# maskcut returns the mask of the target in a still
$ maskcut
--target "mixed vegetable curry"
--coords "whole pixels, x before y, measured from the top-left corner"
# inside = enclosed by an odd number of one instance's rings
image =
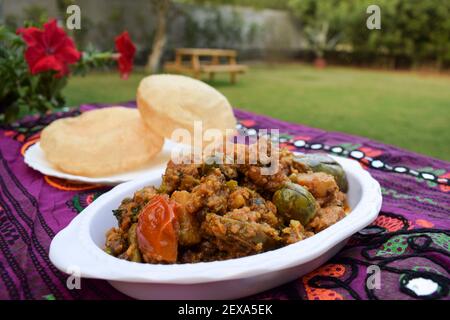
[[[118,209],[114,211],[119,226],[108,231],[105,250],[113,256],[131,261],[149,263],[190,263],[223,260],[251,255],[274,249],[300,241],[317,233],[345,217],[347,210],[346,203],[347,179],[341,166],[331,158],[322,154],[295,155],[287,150],[280,150],[279,169],[274,175],[263,175],[261,171],[263,164],[221,164],[213,159],[202,164],[176,164],[169,161],[160,188],[150,186],[136,192],[133,197],[124,199]]]

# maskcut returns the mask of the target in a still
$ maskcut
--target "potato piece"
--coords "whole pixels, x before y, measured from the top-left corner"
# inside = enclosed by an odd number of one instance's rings
[[[303,186],[308,188],[315,198],[322,198],[333,197],[339,190],[339,189],[333,176],[322,172],[313,173],[299,174],[296,175],[294,181],[295,182]]]
[[[172,195],[171,199],[176,202],[175,212],[179,226],[178,235],[178,241],[179,245],[186,246],[191,246],[197,244],[201,242],[200,228],[199,223],[195,217],[195,207],[193,207],[193,195],[186,191],[175,191]]]
[[[325,229],[334,224],[340,220],[345,217],[345,211],[343,207],[339,206],[330,206],[325,208],[319,209],[317,214],[311,221],[307,227],[313,230],[317,233]]]
[[[339,187],[340,191],[344,192],[344,193],[348,191],[348,183],[346,175],[341,165],[332,158],[324,154],[307,154],[303,155],[294,157],[294,162],[296,166],[304,170],[310,170],[314,172],[323,172],[332,175],[336,181],[336,182]]]

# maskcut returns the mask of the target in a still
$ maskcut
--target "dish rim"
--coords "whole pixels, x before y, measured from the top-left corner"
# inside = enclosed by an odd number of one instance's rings
[[[43,160],[47,163],[43,163],[35,158],[37,157],[36,152],[44,152],[40,146],[40,141],[38,140],[24,151],[24,161],[27,166],[45,175],[62,179],[71,180],[69,181],[91,184],[100,185],[115,186],[119,184],[135,180],[142,174],[149,174],[154,176],[155,171],[158,175],[161,169],[165,168],[166,163],[162,164],[135,169],[120,173],[99,177],[91,177],[66,173],[51,165],[46,159]],[[182,145],[173,142],[166,138],[163,148],[168,148],[173,149]]]
[[[306,263],[324,254],[343,241],[375,220],[381,208],[382,198],[379,183],[354,160],[333,156],[344,168],[345,172],[354,176],[361,186],[361,196],[357,204],[346,217],[333,225],[309,238],[274,250],[239,258],[220,261],[178,264],[151,264],[132,262],[113,257],[102,250],[91,237],[90,227],[94,217],[101,212],[101,207],[122,194],[128,194],[137,190],[142,186],[152,184],[149,177],[139,179],[120,184],[98,198],[56,235],[51,243],[49,256],[54,265],[65,273],[75,265],[71,262],[75,258],[82,277],[135,283],[192,284],[230,280],[257,276],[298,266]]]

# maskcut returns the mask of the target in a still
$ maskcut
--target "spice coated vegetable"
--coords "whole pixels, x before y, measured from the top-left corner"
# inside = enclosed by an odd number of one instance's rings
[[[332,175],[335,179],[339,187],[342,192],[348,192],[348,182],[344,171],[340,164],[336,162],[333,158],[323,154],[304,154],[306,155],[298,156],[294,157],[294,161],[305,166],[306,168],[311,170],[314,172],[323,172]]]
[[[317,210],[318,206],[315,199],[307,189],[297,184],[291,183],[286,183],[285,187],[275,192],[273,199],[273,203],[276,205],[278,213],[284,217],[289,222],[291,219],[300,221],[302,225],[306,225],[314,216]]]
[[[138,246],[146,262],[175,262],[177,258],[177,236],[175,222],[175,215],[173,210],[174,204],[170,203],[165,196],[157,195],[145,206],[139,216],[136,230]]]
[[[191,263],[213,261],[237,258],[272,250],[303,240],[326,228],[344,218],[348,209],[345,195],[342,188],[348,188],[344,171],[333,159],[322,156],[297,156],[283,148],[280,152],[279,171],[272,175],[263,175],[261,171],[263,164],[246,163],[240,164],[221,162],[219,158],[210,158],[204,163],[168,163],[159,188],[149,186],[137,191],[132,198],[125,198],[114,214],[118,221],[118,227],[110,230],[107,234],[105,251],[116,257],[131,261],[149,263]],[[247,159],[249,149],[244,146],[243,150]]]

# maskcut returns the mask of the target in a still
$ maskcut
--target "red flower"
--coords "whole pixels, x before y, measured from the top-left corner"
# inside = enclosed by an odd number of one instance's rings
[[[131,40],[127,31],[125,31],[116,37],[115,40],[116,49],[120,55],[118,59],[118,64],[119,70],[123,79],[127,79],[129,75],[133,68],[133,63],[134,57],[136,50],[135,46]]]
[[[81,54],[76,48],[71,38],[67,36],[63,29],[57,26],[57,21],[54,19],[44,24],[43,29],[33,27],[17,29],[17,33],[21,35],[27,45],[25,53],[25,58],[28,64],[31,73],[34,74],[51,70],[56,71],[55,77],[60,77],[69,73],[68,65],[75,63],[81,58]]]

